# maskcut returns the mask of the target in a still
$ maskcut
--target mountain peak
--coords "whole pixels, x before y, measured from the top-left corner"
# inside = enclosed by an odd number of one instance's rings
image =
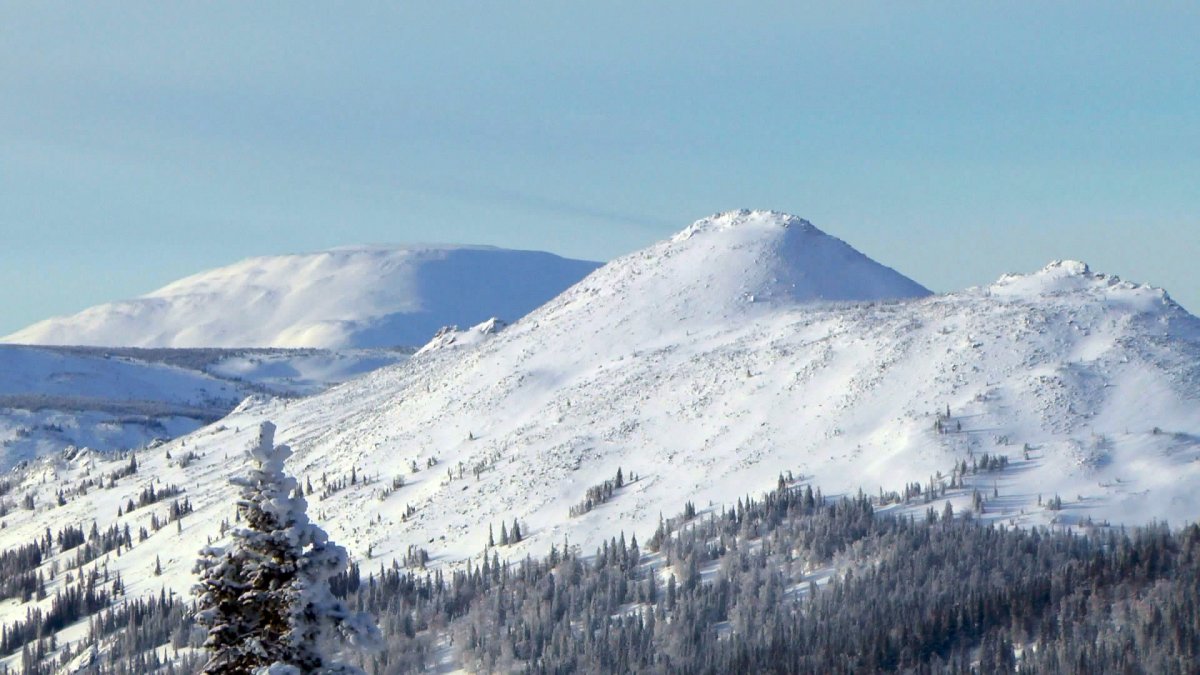
[[[1053,260],[1037,271],[1029,273],[1006,273],[988,287],[990,291],[1005,295],[1044,295],[1091,288],[1095,286],[1116,287],[1127,289],[1139,288],[1139,285],[1122,281],[1116,276],[1093,272],[1087,263],[1075,260]]]
[[[808,221],[788,213],[770,210],[755,210],[742,209],[715,213],[711,216],[697,221],[677,234],[672,240],[681,241],[700,234],[737,229],[769,228],[786,229],[809,233],[825,234]]]
[[[695,287],[702,282],[705,287],[729,298],[729,292],[750,302],[771,301],[790,303],[833,301],[870,301],[924,296],[931,293],[919,284],[862,254],[845,242],[822,231],[803,218],[779,211],[743,209],[718,213],[697,221],[666,242],[647,250],[650,254],[661,259],[675,259],[682,281]]]
[[[656,334],[684,323],[706,324],[755,315],[769,309],[828,302],[868,302],[929,296],[930,291],[892,269],[875,262],[838,238],[825,234],[802,218],[780,212],[739,210],[720,213],[697,221],[677,234],[641,251],[616,259],[531,316],[531,320],[560,319],[566,313],[575,313],[578,324],[619,326],[624,340],[640,332]]]
[[[1046,301],[1053,298],[1068,299],[1072,302],[1097,302],[1122,306],[1137,312],[1153,313],[1178,310],[1183,314],[1188,314],[1172,300],[1165,290],[1151,285],[1123,280],[1116,275],[1094,272],[1086,263],[1075,260],[1054,260],[1035,272],[1024,274],[1005,274],[986,288],[987,294],[1029,302]]]
[[[1086,263],[1075,260],[1056,260],[1050,262],[1041,270],[1037,274],[1052,276],[1088,276],[1092,274],[1090,268]]]

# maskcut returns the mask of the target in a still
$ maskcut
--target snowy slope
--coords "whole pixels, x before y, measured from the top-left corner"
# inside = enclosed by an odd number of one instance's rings
[[[701,509],[773,488],[781,472],[791,472],[831,493],[903,488],[909,482],[947,481],[953,466],[989,453],[1008,456],[1008,469],[969,476],[966,488],[950,492],[957,512],[966,511],[974,488],[988,495],[983,518],[1023,524],[1140,523],[1163,518],[1177,525],[1200,517],[1200,323],[1159,290],[1091,272],[1082,263],[1058,262],[1031,274],[1006,276],[991,285],[936,297],[795,218],[767,212],[736,212],[704,220],[669,241],[615,261],[538,310],[500,332],[473,332],[329,391],[302,401],[251,400],[221,422],[138,457],[140,473],[54,507],[47,488],[108,472],[121,463],[96,456],[48,461],[26,472],[12,494],[38,493],[38,509],[10,512],[1,539],[9,546],[37,536],[51,523],[113,521],[119,504],[151,482],[183,485],[196,509],[181,530],[160,530],[108,565],[124,571],[132,594],[190,587],[194,549],[232,515],[228,476],[238,472],[258,421],[271,419],[296,453],[289,468],[314,486],[309,512],[369,567],[401,557],[412,544],[427,548],[438,566],[480,555],[490,526],[520,518],[527,540],[500,552],[513,560],[566,541],[589,549],[620,530],[648,537],[659,519],[691,500]],[[639,478],[589,514],[568,517],[589,487],[613,476],[618,468]],[[135,530],[150,519],[149,509],[125,517]],[[0,606],[0,620],[11,620],[25,609]],[[157,555],[163,563],[163,577],[148,576]],[[186,465],[178,460],[185,448],[200,455]],[[1057,494],[1062,510],[1045,508]]]
[[[188,369],[149,363],[126,357],[107,357],[103,355],[86,355],[50,348],[0,345],[0,396],[39,395],[53,397],[114,398],[124,394],[129,397],[188,405],[203,406],[215,400],[226,401],[243,395],[234,386]]]
[[[0,345],[0,470],[6,470],[18,462],[57,453],[71,446],[108,450],[139,448],[150,442],[178,437],[225,415],[247,396],[258,393],[287,396],[310,395],[374,369],[409,358],[405,353],[389,350],[171,350],[76,348]]]
[[[140,447],[157,438],[165,439],[181,435],[223,416],[253,389],[192,370],[128,358],[75,353],[47,348],[0,345],[0,469],[7,469],[17,462],[60,451],[71,445],[105,449]]]
[[[512,321],[534,309],[595,269],[598,263],[566,259],[548,253],[465,246],[349,247],[311,254],[255,258],[179,280],[140,298],[93,307],[73,316],[48,319],[0,339],[3,343],[156,347],[312,347],[333,348],[411,346],[423,344],[441,327],[452,324],[471,325],[496,315]]]

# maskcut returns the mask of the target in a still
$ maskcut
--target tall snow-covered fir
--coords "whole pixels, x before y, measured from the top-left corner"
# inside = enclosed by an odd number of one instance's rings
[[[292,672],[311,673],[354,673],[362,671],[325,653],[324,648],[341,641],[355,647],[367,647],[378,641],[378,631],[364,614],[351,612],[329,592],[329,579],[347,569],[348,557],[344,548],[330,541],[326,533],[307,518],[307,505],[295,478],[286,474],[283,467],[292,450],[286,445],[274,445],[275,424],[262,422],[256,442],[248,449],[255,466],[245,475],[231,479],[241,490],[237,508],[244,526],[233,529],[229,545],[203,549],[199,563],[200,582],[196,589],[199,607],[198,621],[209,628],[205,646],[211,654],[204,673]]]

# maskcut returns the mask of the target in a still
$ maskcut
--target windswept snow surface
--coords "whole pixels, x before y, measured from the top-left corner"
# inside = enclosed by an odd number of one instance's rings
[[[366,348],[422,345],[443,325],[472,325],[495,315],[514,321],[553,297],[600,266],[596,263],[562,258],[548,253],[465,246],[348,247],[312,254],[254,258],[182,279],[137,299],[96,306],[72,316],[48,319],[0,339],[3,343],[151,347],[271,347]]]
[[[620,531],[648,538],[662,513],[670,517],[689,499],[701,510],[773,488],[782,471],[833,493],[902,489],[907,482],[946,482],[954,464],[997,453],[1010,459],[1004,471],[969,475],[967,488],[950,492],[957,513],[969,509],[972,488],[988,497],[982,520],[1070,527],[1166,520],[1177,526],[1200,515],[1200,323],[1160,290],[1093,273],[1080,263],[1055,263],[1033,274],[1007,276],[992,285],[936,297],[791,216],[738,211],[702,221],[671,240],[613,262],[553,301],[500,332],[439,348],[303,401],[251,400],[221,422],[139,456],[139,474],[54,507],[50,487],[109,472],[120,464],[95,456],[47,461],[25,472],[17,489],[39,494],[37,511],[11,511],[2,538],[11,545],[38,537],[49,524],[113,522],[118,506],[153,480],[184,486],[196,512],[185,519],[181,533],[164,529],[107,564],[123,571],[131,596],[167,587],[186,593],[197,547],[231,516],[234,492],[226,479],[244,470],[244,452],[261,420],[272,420],[295,453],[288,468],[314,487],[309,512],[368,569],[402,557],[411,545],[428,549],[435,565],[456,564],[481,554],[489,527],[519,519],[527,539],[499,550],[502,559],[545,553],[551,544],[591,547]],[[616,491],[612,500],[577,518],[567,516],[589,487],[613,476],[619,468],[638,479]],[[156,509],[140,509],[126,519],[136,531]],[[335,492],[324,488],[350,476],[352,467],[358,480]],[[1041,506],[1057,494],[1064,501],[1061,511]],[[0,613],[5,622],[25,611],[15,605]],[[159,555],[165,575],[149,576]],[[183,448],[201,456],[181,464]]]

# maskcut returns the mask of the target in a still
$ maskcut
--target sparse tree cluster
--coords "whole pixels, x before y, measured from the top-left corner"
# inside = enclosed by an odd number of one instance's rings
[[[586,514],[598,506],[607,502],[612,499],[616,491],[625,486],[625,479],[622,468],[618,468],[617,472],[614,478],[588,488],[583,499],[580,503],[570,507],[569,512],[570,517],[576,517]],[[630,481],[636,480],[636,475]]]

